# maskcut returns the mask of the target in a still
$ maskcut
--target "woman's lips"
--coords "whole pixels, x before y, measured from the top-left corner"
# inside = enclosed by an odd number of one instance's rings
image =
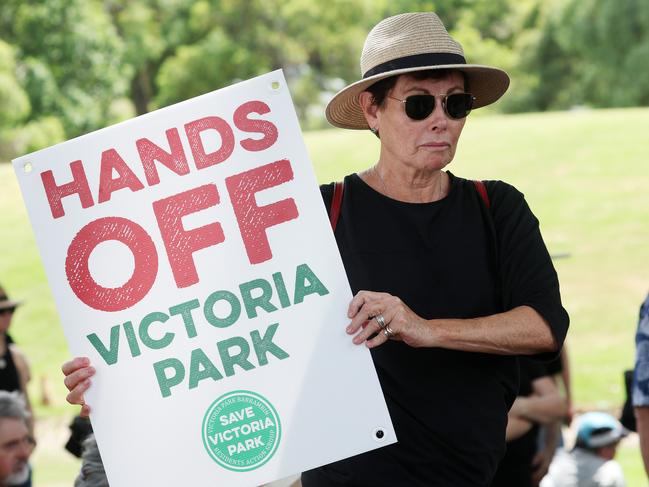
[[[422,147],[439,148],[445,148],[450,146],[451,145],[445,142],[429,142],[421,145]]]

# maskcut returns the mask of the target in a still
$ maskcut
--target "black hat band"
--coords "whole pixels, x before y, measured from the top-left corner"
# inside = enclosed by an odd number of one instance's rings
[[[461,55],[450,53],[425,53],[399,58],[382,63],[367,71],[363,76],[364,79],[376,75],[387,72],[404,69],[428,66],[437,66],[461,64],[466,64],[465,58]]]

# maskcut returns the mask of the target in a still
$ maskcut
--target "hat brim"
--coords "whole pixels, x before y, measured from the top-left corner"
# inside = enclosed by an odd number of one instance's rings
[[[385,78],[418,71],[431,70],[457,70],[465,73],[468,89],[475,98],[473,108],[479,108],[494,103],[507,91],[510,81],[508,74],[501,69],[480,65],[456,64],[454,65],[442,65],[424,66],[405,68],[382,73],[363,79],[349,85],[338,92],[327,105],[325,112],[327,120],[336,127],[352,129],[368,129],[369,127],[362,112],[358,99],[359,94],[366,90],[373,84]]]
[[[10,309],[12,308],[16,308],[22,304],[20,303],[22,302],[18,301],[7,300],[5,301],[0,302],[0,310]]]

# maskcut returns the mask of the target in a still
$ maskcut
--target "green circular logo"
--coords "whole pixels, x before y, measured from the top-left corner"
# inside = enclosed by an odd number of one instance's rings
[[[206,412],[202,424],[202,436],[204,445],[209,455],[219,464],[228,469],[236,471],[248,471],[258,468],[269,460],[277,449],[281,436],[281,428],[278,414],[271,404],[263,397],[250,391],[233,391],[220,397],[213,402]]]

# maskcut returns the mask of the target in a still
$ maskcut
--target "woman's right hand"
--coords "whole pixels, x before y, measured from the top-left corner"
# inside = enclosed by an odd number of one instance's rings
[[[85,403],[84,394],[91,384],[90,378],[95,374],[95,369],[91,366],[89,358],[85,357],[77,357],[64,363],[62,367],[62,371],[65,376],[64,383],[70,392],[65,399],[71,404],[77,404],[82,406],[80,413],[81,417],[88,417],[90,412],[90,407]]]

